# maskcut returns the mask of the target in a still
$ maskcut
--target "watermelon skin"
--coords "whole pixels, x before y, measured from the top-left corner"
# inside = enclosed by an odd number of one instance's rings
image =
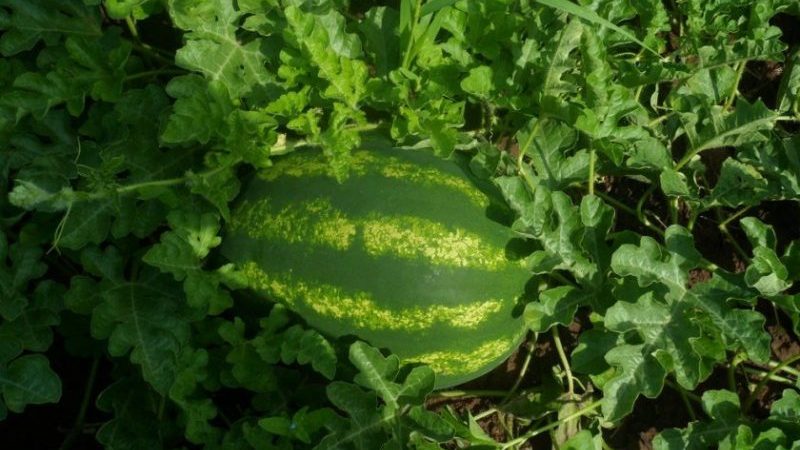
[[[353,334],[377,347],[386,348],[404,361],[427,363],[437,372],[437,388],[454,386],[482,375],[507,359],[527,332],[517,308],[530,275],[520,260],[509,260],[505,248],[512,234],[508,228],[488,218],[489,197],[479,190],[459,165],[422,151],[383,149],[353,153],[350,176],[342,184],[328,174],[326,161],[318,151],[299,151],[278,159],[273,167],[250,182],[233,212],[222,245],[222,254],[240,267],[252,289],[266,297],[281,301],[305,319],[310,325],[334,337]]]

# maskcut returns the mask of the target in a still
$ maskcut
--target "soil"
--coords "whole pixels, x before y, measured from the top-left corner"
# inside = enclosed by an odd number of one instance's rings
[[[780,361],[784,361],[797,355],[800,354],[800,341],[789,331],[780,324],[775,324],[767,327],[767,329],[773,338],[771,347],[774,355]]]

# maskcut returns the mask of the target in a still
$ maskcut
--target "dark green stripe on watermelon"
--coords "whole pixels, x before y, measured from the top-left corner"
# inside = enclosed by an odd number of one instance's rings
[[[454,385],[485,373],[509,355],[524,334],[524,325],[512,314],[529,275],[522,265],[505,257],[505,246],[511,236],[507,228],[487,218],[488,197],[475,187],[459,166],[420,151],[356,151],[351,176],[342,184],[327,174],[327,164],[318,152],[303,152],[282,157],[265,176],[252,180],[234,213],[223,244],[223,254],[242,267],[255,291],[284,302],[315,327],[334,336],[352,334],[389,350],[406,360],[429,363],[437,372],[437,387]]]

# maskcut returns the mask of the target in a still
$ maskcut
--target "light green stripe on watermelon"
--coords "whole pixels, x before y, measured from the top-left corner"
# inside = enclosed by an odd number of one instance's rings
[[[314,152],[298,152],[288,155],[288,157],[276,160],[272,167],[259,175],[260,178],[266,181],[274,181],[281,177],[292,177],[296,178],[317,177],[321,176],[334,178],[330,171],[330,164],[324,159],[319,158]],[[370,152],[359,151],[352,153],[348,168],[348,174],[352,177],[357,177],[367,173],[371,166],[379,162],[378,158]]]
[[[356,224],[345,217],[344,213],[333,208],[329,200],[324,198],[318,198],[299,204],[289,205],[276,212],[272,208],[268,199],[264,199],[258,202],[243,202],[237,210],[236,216],[228,223],[232,231],[241,231],[253,238],[276,239],[291,243],[304,242],[317,245],[324,245],[341,250],[349,248],[356,233]]]
[[[391,179],[396,179],[426,185],[432,188],[443,187],[462,194],[469,198],[475,205],[481,208],[486,208],[489,204],[488,198],[478,190],[471,183],[464,179],[453,175],[445,174],[438,170],[408,163],[400,161],[398,158],[390,158],[389,163],[380,167],[380,173],[384,176]]]
[[[421,331],[438,324],[467,329],[475,328],[503,309],[503,302],[497,299],[481,300],[454,306],[447,306],[435,304],[424,307],[393,309],[382,307],[366,292],[348,292],[336,286],[293,279],[287,273],[267,274],[256,263],[248,262],[240,267],[252,288],[282,299],[290,308],[307,308],[320,315],[348,322],[355,328],[377,330],[390,330]]]
[[[276,239],[291,243],[306,243],[316,245],[323,245],[340,250],[349,249],[357,235],[363,240],[367,253],[374,256],[391,255],[399,258],[422,259],[432,264],[457,267],[474,267],[492,271],[503,270],[513,263],[506,258],[504,249],[493,246],[476,234],[457,227],[448,227],[443,224],[419,217],[399,216],[394,217],[371,214],[369,219],[349,218],[343,212],[333,207],[329,199],[322,197],[305,202],[288,205],[275,212],[268,199],[253,203],[246,201],[240,205],[230,225],[231,231],[241,231],[253,239]]]
[[[487,243],[477,235],[459,228],[449,228],[439,223],[416,217],[401,216],[397,217],[376,217],[362,223],[364,245],[369,255],[393,255],[400,258],[416,259],[421,258],[433,264],[460,267],[478,267],[488,270],[501,270],[512,264],[505,256],[504,249],[495,247]]]
[[[349,176],[357,178],[370,173],[377,173],[388,179],[394,179],[435,188],[444,188],[467,197],[474,205],[484,209],[490,204],[489,199],[467,180],[461,177],[432,168],[406,162],[397,157],[383,157],[372,152],[362,150],[354,152],[349,166]],[[299,178],[316,177],[334,177],[330,173],[330,166],[323,160],[303,155],[298,157],[279,161],[268,171],[263,174],[261,178],[270,181],[286,176]]]
[[[449,376],[477,372],[491,363],[508,356],[509,350],[514,348],[520,339],[522,335],[510,336],[488,341],[471,351],[437,351],[415,355],[404,358],[406,362],[428,364],[438,375]]]

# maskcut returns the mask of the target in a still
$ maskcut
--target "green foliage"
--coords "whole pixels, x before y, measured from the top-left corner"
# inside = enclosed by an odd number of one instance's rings
[[[654,440],[654,448],[658,450],[681,449],[705,449],[709,448],[730,449],[748,449],[791,448],[800,438],[800,428],[796,419],[797,412],[800,411],[800,397],[795,390],[785,389],[782,397],[773,404],[768,418],[761,423],[754,423],[740,415],[739,399],[734,393],[724,390],[715,391],[711,390],[704,393],[702,399],[702,406],[709,419],[708,421],[691,423],[686,429],[667,429]]]
[[[662,430],[652,443],[655,449],[796,449],[800,443],[797,357],[771,351],[800,334],[800,246],[796,222],[800,197],[800,52],[787,31],[797,27],[800,13],[796,0],[743,1],[401,0],[397,2],[330,0],[0,0],[0,415],[0,435],[20,424],[52,437],[52,448],[160,449],[517,449],[546,434],[560,448],[594,449],[626,445],[616,431],[642,403],[667,401],[674,390],[688,402],[684,424]],[[241,272],[218,253],[239,188],[280,155],[308,145],[322,149],[331,172],[343,181],[352,169],[351,152],[378,140],[470,160],[473,172],[500,195],[489,212],[509,224],[517,239],[507,249],[530,269],[529,297],[519,308],[539,345],[521,371],[537,370],[537,376],[475,392],[434,392],[434,373],[425,366],[401,366],[398,359],[362,342],[331,338],[310,327],[281,304],[255,303]],[[452,407],[453,397],[479,395],[474,409]],[[560,364],[541,370],[543,348],[552,348]],[[581,324],[575,348],[560,332],[570,324]],[[15,428],[6,445],[28,449],[29,444]],[[73,415],[43,429],[40,416]]]

